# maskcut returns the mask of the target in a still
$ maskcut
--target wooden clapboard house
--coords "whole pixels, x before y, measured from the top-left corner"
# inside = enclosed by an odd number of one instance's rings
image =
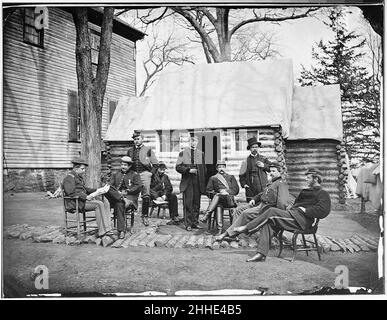
[[[277,60],[268,62],[239,62],[188,66],[167,70],[162,74],[150,96],[141,98],[125,97],[120,99],[114,116],[105,137],[108,153],[105,164],[105,170],[118,168],[120,157],[126,153],[133,130],[142,130],[147,144],[153,147],[159,159],[166,163],[175,192],[179,192],[178,187],[181,175],[175,171],[175,165],[179,152],[188,145],[189,133],[193,131],[199,136],[199,148],[204,151],[208,170],[211,174],[215,173],[215,165],[217,160],[221,159],[226,161],[230,173],[238,176],[242,161],[250,154],[246,149],[248,137],[256,136],[262,144],[260,153],[269,159],[279,161],[287,172],[292,194],[296,195],[304,186],[306,168],[313,166],[320,168],[327,176],[325,187],[337,201],[340,193],[339,185],[340,163],[337,159],[337,149],[342,139],[342,126],[340,102],[340,92],[338,86],[298,88],[293,85],[293,69],[291,60]],[[245,199],[244,189],[240,189],[239,200]]]
[[[63,8],[48,7],[48,27],[39,30],[35,29],[35,7],[19,7],[4,10],[3,53],[4,72],[3,77],[3,163],[5,183],[5,191],[52,190],[68,168],[72,168],[70,160],[80,152],[80,111],[78,105],[75,51],[76,33],[70,8]],[[103,107],[102,134],[104,136],[117,104],[118,99],[122,96],[135,96],[136,74],[135,70],[136,50],[136,41],[143,38],[144,34],[118,19],[114,19],[113,29],[110,70]],[[95,75],[98,59],[100,29],[102,14],[99,9],[88,8],[88,15],[91,38],[93,69]]]

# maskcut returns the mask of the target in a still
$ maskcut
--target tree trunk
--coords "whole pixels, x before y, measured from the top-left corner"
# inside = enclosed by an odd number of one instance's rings
[[[78,82],[78,94],[81,113],[81,156],[85,158],[89,165],[87,172],[85,181],[87,186],[96,187],[100,186],[101,166],[101,136],[102,108],[110,64],[110,53],[112,30],[114,8],[105,8],[101,31],[99,59],[96,78],[93,79],[91,59],[91,50],[87,11],[87,7],[74,8],[73,15],[74,22],[76,29],[76,66]]]

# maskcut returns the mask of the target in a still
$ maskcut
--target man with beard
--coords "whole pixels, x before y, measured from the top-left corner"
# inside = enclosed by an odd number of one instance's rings
[[[190,136],[190,147],[186,148],[181,152],[179,154],[176,165],[176,171],[180,173],[182,176],[180,184],[180,191],[183,195],[184,218],[186,230],[190,231],[194,228],[199,228],[198,223],[198,218],[200,210],[200,204],[201,194],[205,194],[206,170],[205,161],[203,152],[197,149],[198,141],[198,136]]]
[[[331,205],[330,194],[321,188],[322,174],[318,169],[310,168],[306,173],[306,178],[307,188],[302,190],[296,199],[293,206],[288,210],[283,210],[276,208],[270,208],[244,226],[234,228],[235,233],[253,233],[261,229],[258,245],[257,252],[253,257],[247,259],[247,262],[261,262],[265,261],[269,248],[273,232],[278,233],[281,229],[290,231],[303,230],[310,228],[314,222],[315,218],[321,219],[326,217],[330,213]]]
[[[269,164],[270,170],[269,176],[270,180],[263,192],[254,197],[250,202],[247,207],[243,205],[238,207],[235,211],[233,224],[223,233],[215,238],[216,241],[228,240],[228,237],[233,238],[236,234],[233,229],[245,225],[256,217],[264,212],[271,207],[275,207],[281,209],[285,209],[289,198],[289,191],[287,183],[281,176],[282,170],[281,165],[275,161]],[[237,209],[241,207],[245,209],[241,212]]]
[[[164,162],[159,162],[157,172],[152,175],[150,190],[151,198],[158,201],[168,201],[168,205],[171,221],[166,224],[179,224],[178,209],[178,203],[176,194],[173,193],[173,188],[169,178],[167,174],[165,174],[166,166]]]
[[[120,240],[125,237],[125,218],[125,211],[131,206],[137,207],[137,202],[138,196],[142,188],[141,178],[137,173],[132,170],[132,159],[127,156],[121,157],[121,169],[111,175],[109,183],[110,187],[105,196],[109,201],[110,205],[114,208],[114,214],[117,219],[117,229]]]
[[[144,225],[147,226],[149,225],[148,216],[149,212],[150,196],[150,186],[152,174],[157,167],[158,161],[153,151],[150,147],[143,144],[143,137],[140,132],[136,131],[132,136],[135,146],[130,148],[126,154],[133,160],[133,170],[140,175],[143,187],[141,192],[142,202],[142,220]]]
[[[239,175],[240,185],[245,188],[246,196],[246,201],[249,202],[255,196],[263,191],[267,184],[267,173],[269,170],[270,161],[258,153],[261,142],[257,141],[256,137],[251,137],[253,138],[248,139],[248,144],[247,149],[250,150],[250,154],[247,158],[242,164]]]
[[[98,228],[98,235],[102,238],[107,232],[111,231],[110,210],[109,202],[105,199],[103,200],[105,201],[95,200],[89,195],[97,190],[94,188],[89,188],[85,186],[84,177],[85,172],[88,165],[84,159],[80,158],[72,159],[73,169],[63,180],[63,188],[65,196],[74,197],[79,197],[78,202],[78,207],[80,212],[95,211],[96,220]],[[65,205],[67,210],[72,210],[76,208],[76,199],[65,199]]]
[[[223,230],[223,208],[229,208],[237,206],[233,197],[239,193],[239,187],[237,182],[234,176],[230,175],[225,172],[226,168],[226,162],[221,160],[217,162],[216,168],[218,173],[210,178],[208,182],[206,191],[207,191],[208,196],[212,199],[208,207],[205,212],[204,216],[200,220],[205,223],[211,216],[213,211],[216,210],[216,217],[218,233],[216,234],[218,235],[222,234]]]

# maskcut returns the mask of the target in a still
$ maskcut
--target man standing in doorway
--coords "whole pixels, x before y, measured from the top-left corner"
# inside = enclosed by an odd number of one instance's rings
[[[253,197],[262,192],[265,188],[268,182],[267,177],[267,172],[271,171],[269,170],[270,161],[258,153],[261,142],[257,141],[257,137],[253,137],[248,140],[248,144],[247,149],[250,150],[250,154],[247,158],[242,164],[239,175],[240,185],[245,188],[246,196],[246,201],[249,202],[253,199]]]
[[[148,219],[150,200],[150,188],[152,173],[157,169],[158,161],[151,147],[143,145],[143,137],[140,132],[136,131],[132,136],[134,143],[134,147],[129,148],[127,155],[132,159],[133,163],[132,167],[134,171],[140,175],[143,187],[141,192],[142,202],[142,220],[144,225],[148,227],[149,223]]]
[[[206,168],[205,164],[204,153],[197,149],[198,141],[198,136],[190,136],[190,146],[179,153],[176,165],[176,171],[182,174],[182,178],[180,184],[180,190],[183,194],[184,218],[186,230],[190,231],[194,228],[198,228],[198,218],[200,210],[200,206],[201,194],[206,194]]]

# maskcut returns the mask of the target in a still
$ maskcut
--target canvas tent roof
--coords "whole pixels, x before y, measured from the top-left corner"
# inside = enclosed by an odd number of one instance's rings
[[[291,59],[270,61],[230,62],[214,64],[192,65],[167,69],[163,73],[158,80],[151,95],[148,99],[138,101],[134,98],[121,98],[105,137],[105,141],[115,141],[128,140],[130,134],[125,128],[132,130],[166,130],[216,128],[233,128],[281,125],[285,138],[289,134],[293,89],[293,68]]]
[[[328,86],[305,87],[294,87],[292,115],[290,129],[289,140],[314,139],[333,139],[341,141],[343,137],[343,132],[341,108],[340,89],[339,85],[326,85]]]

